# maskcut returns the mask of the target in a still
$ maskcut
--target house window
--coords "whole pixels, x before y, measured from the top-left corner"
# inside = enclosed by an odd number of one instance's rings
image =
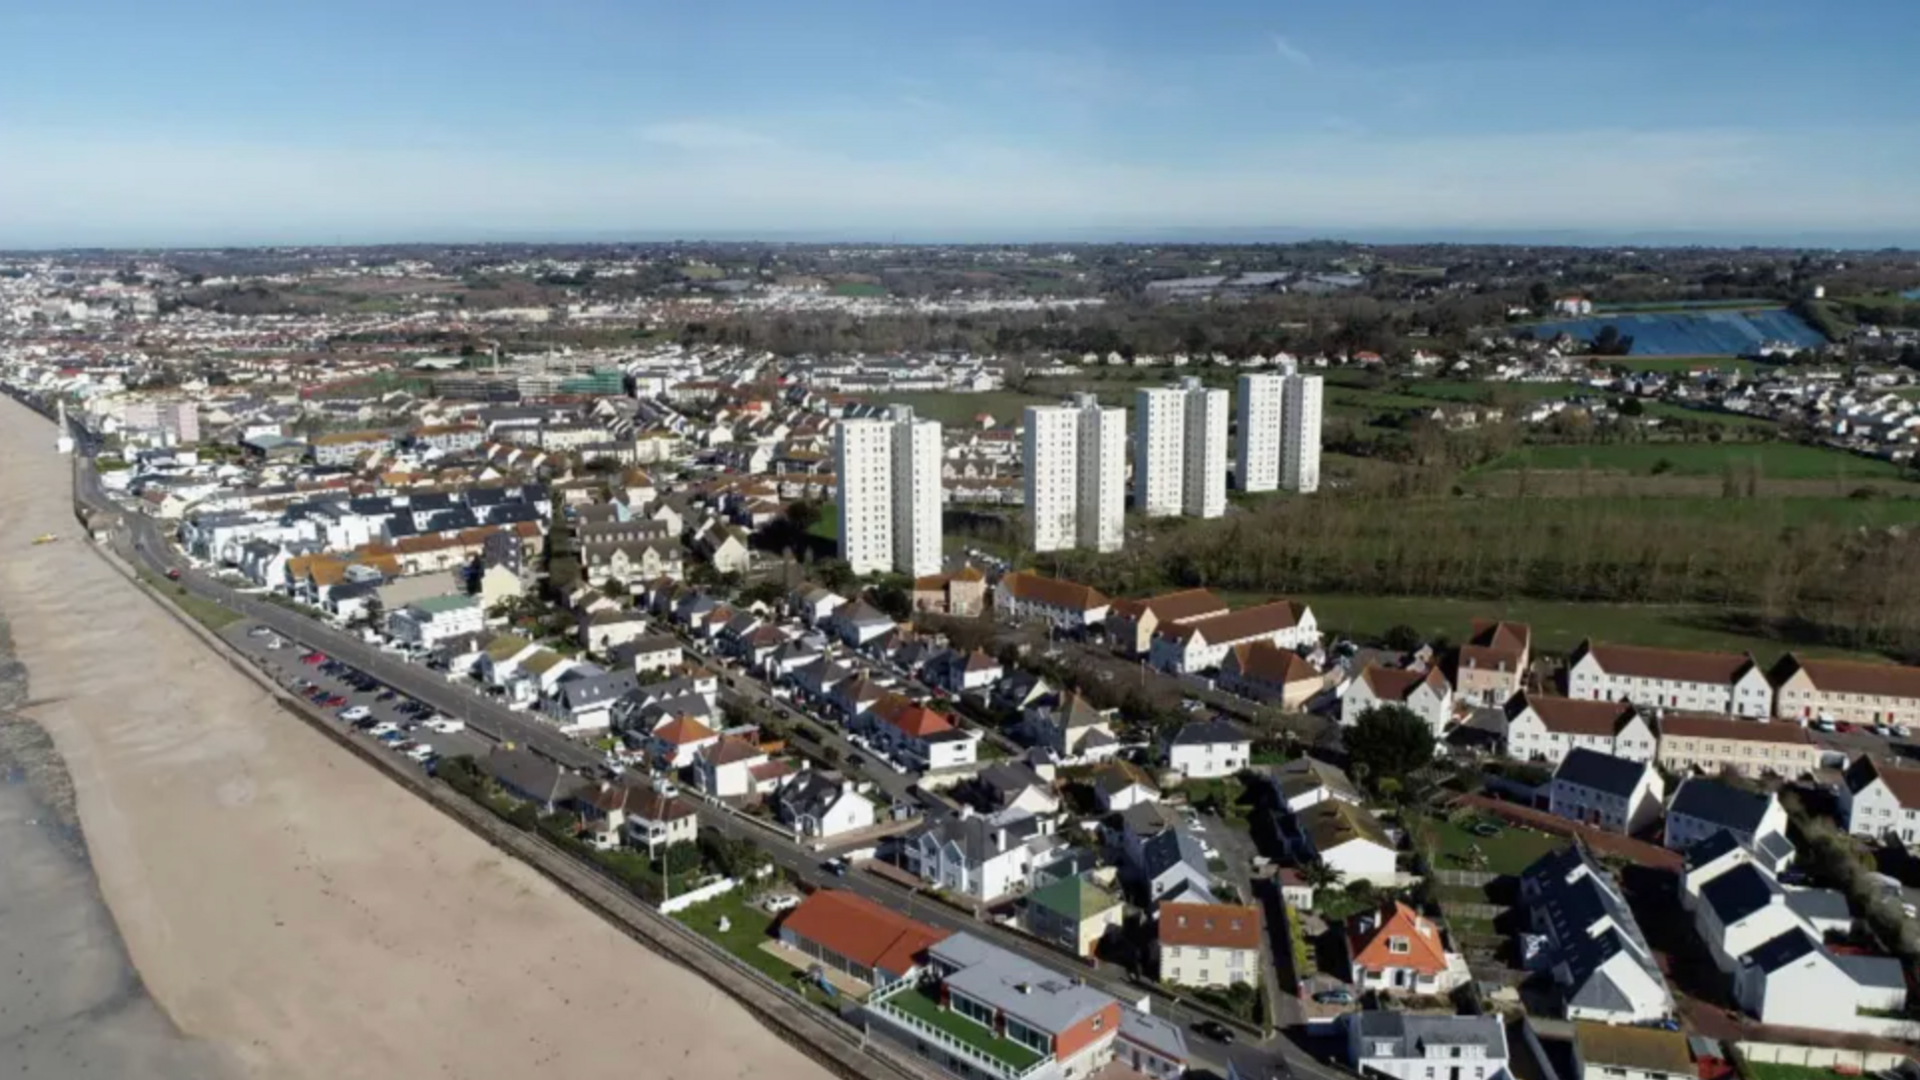
[[[1410,953],[1410,944],[1409,939],[1399,936],[1393,936],[1388,939],[1388,947],[1390,953],[1402,955]]]

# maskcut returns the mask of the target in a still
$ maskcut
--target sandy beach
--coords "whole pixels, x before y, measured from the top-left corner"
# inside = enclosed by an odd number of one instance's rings
[[[71,515],[67,463],[53,454],[51,428],[11,401],[0,398],[0,608],[13,627],[15,652],[30,674],[32,699],[21,712],[47,729],[65,762],[94,874],[140,980],[162,1013],[138,1022],[174,1026],[204,1067],[187,1074],[323,1078],[429,1076],[465,1078],[827,1076],[704,981],[622,936],[536,875],[414,799],[288,715],[88,550]],[[37,892],[84,888],[84,874],[38,869]],[[0,828],[19,828],[29,805],[17,796],[0,805]],[[109,969],[90,992],[108,1002],[123,989]],[[33,535],[59,532],[60,543],[33,547]]]

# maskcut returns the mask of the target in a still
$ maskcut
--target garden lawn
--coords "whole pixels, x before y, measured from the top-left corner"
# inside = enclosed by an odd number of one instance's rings
[[[990,1056],[1014,1067],[1013,1071],[1022,1071],[1040,1060],[1040,1055],[1026,1046],[996,1034],[981,1024],[945,1008],[922,990],[914,988],[899,993],[883,1003],[939,1029]]]
[[[999,427],[1011,430],[1021,423],[1025,406],[1059,404],[1060,398],[1011,391],[965,392],[942,391],[878,393],[873,399],[883,403],[908,405],[913,408],[917,417],[936,420],[950,427],[974,427],[976,416],[984,413],[992,416]]]
[[[1754,1062],[1749,1060],[1742,1062],[1741,1071],[1751,1080],[1858,1080],[1857,1076],[1850,1078],[1836,1070],[1785,1064]]]
[[[1428,850],[1430,863],[1434,870],[1480,870],[1494,874],[1517,875],[1540,857],[1564,847],[1568,842],[1565,838],[1521,829],[1504,822],[1498,836],[1482,837],[1443,819],[1428,819],[1421,824],[1422,841]],[[1474,866],[1467,859],[1476,844],[1485,858],[1484,865]]]
[[[773,917],[750,902],[743,890],[736,890],[678,912],[673,917],[782,986],[794,990],[810,1002],[830,1009],[834,1008],[827,996],[814,985],[806,981],[804,973],[764,950],[762,944],[772,939]],[[718,927],[722,915],[729,920],[729,928],[723,932]]]

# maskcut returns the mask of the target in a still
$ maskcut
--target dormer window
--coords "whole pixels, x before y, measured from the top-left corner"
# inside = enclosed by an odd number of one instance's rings
[[[1408,938],[1396,935],[1388,937],[1388,948],[1390,953],[1401,955],[1410,953],[1410,942]]]

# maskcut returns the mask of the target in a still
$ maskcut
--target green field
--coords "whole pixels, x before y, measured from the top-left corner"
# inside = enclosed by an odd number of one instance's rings
[[[805,974],[760,947],[770,939],[774,920],[767,912],[751,903],[739,889],[678,912],[673,918],[722,947],[726,951],[780,984],[793,989],[814,1004],[826,1004],[827,998],[820,990],[805,981]],[[724,915],[730,924],[726,931],[719,930],[719,920]]]
[[[862,282],[844,282],[832,286],[830,292],[836,296],[859,297],[882,297],[888,295],[886,288],[876,283]]]
[[[1624,605],[1522,600],[1506,601],[1415,597],[1312,595],[1300,598],[1309,602],[1321,627],[1374,638],[1395,625],[1408,625],[1430,639],[1441,635],[1457,643],[1466,637],[1473,618],[1501,618],[1530,624],[1535,648],[1538,652],[1565,654],[1586,638],[1679,649],[1751,651],[1767,665],[1790,648],[1786,643],[1720,628],[1712,608],[1678,605]],[[1856,655],[1839,650],[1793,646],[1795,651],[1818,655]],[[1265,596],[1226,595],[1237,607],[1270,599]]]
[[[910,405],[918,416],[936,420],[947,426],[975,426],[975,417],[983,413],[991,415],[998,426],[1011,429],[1021,423],[1025,406],[1058,404],[1061,398],[1012,391],[966,392],[940,391],[890,393],[874,395],[874,399],[883,403]]]
[[[1733,444],[1616,444],[1531,446],[1507,454],[1489,466],[1496,469],[1574,470],[1613,471],[1652,476],[1663,461],[1667,465],[1658,471],[1681,475],[1720,475],[1730,468],[1741,471],[1756,463],[1763,478],[1826,479],[1836,478],[1889,479],[1902,477],[1903,469],[1895,463],[1853,455],[1842,451],[1783,442]]]

